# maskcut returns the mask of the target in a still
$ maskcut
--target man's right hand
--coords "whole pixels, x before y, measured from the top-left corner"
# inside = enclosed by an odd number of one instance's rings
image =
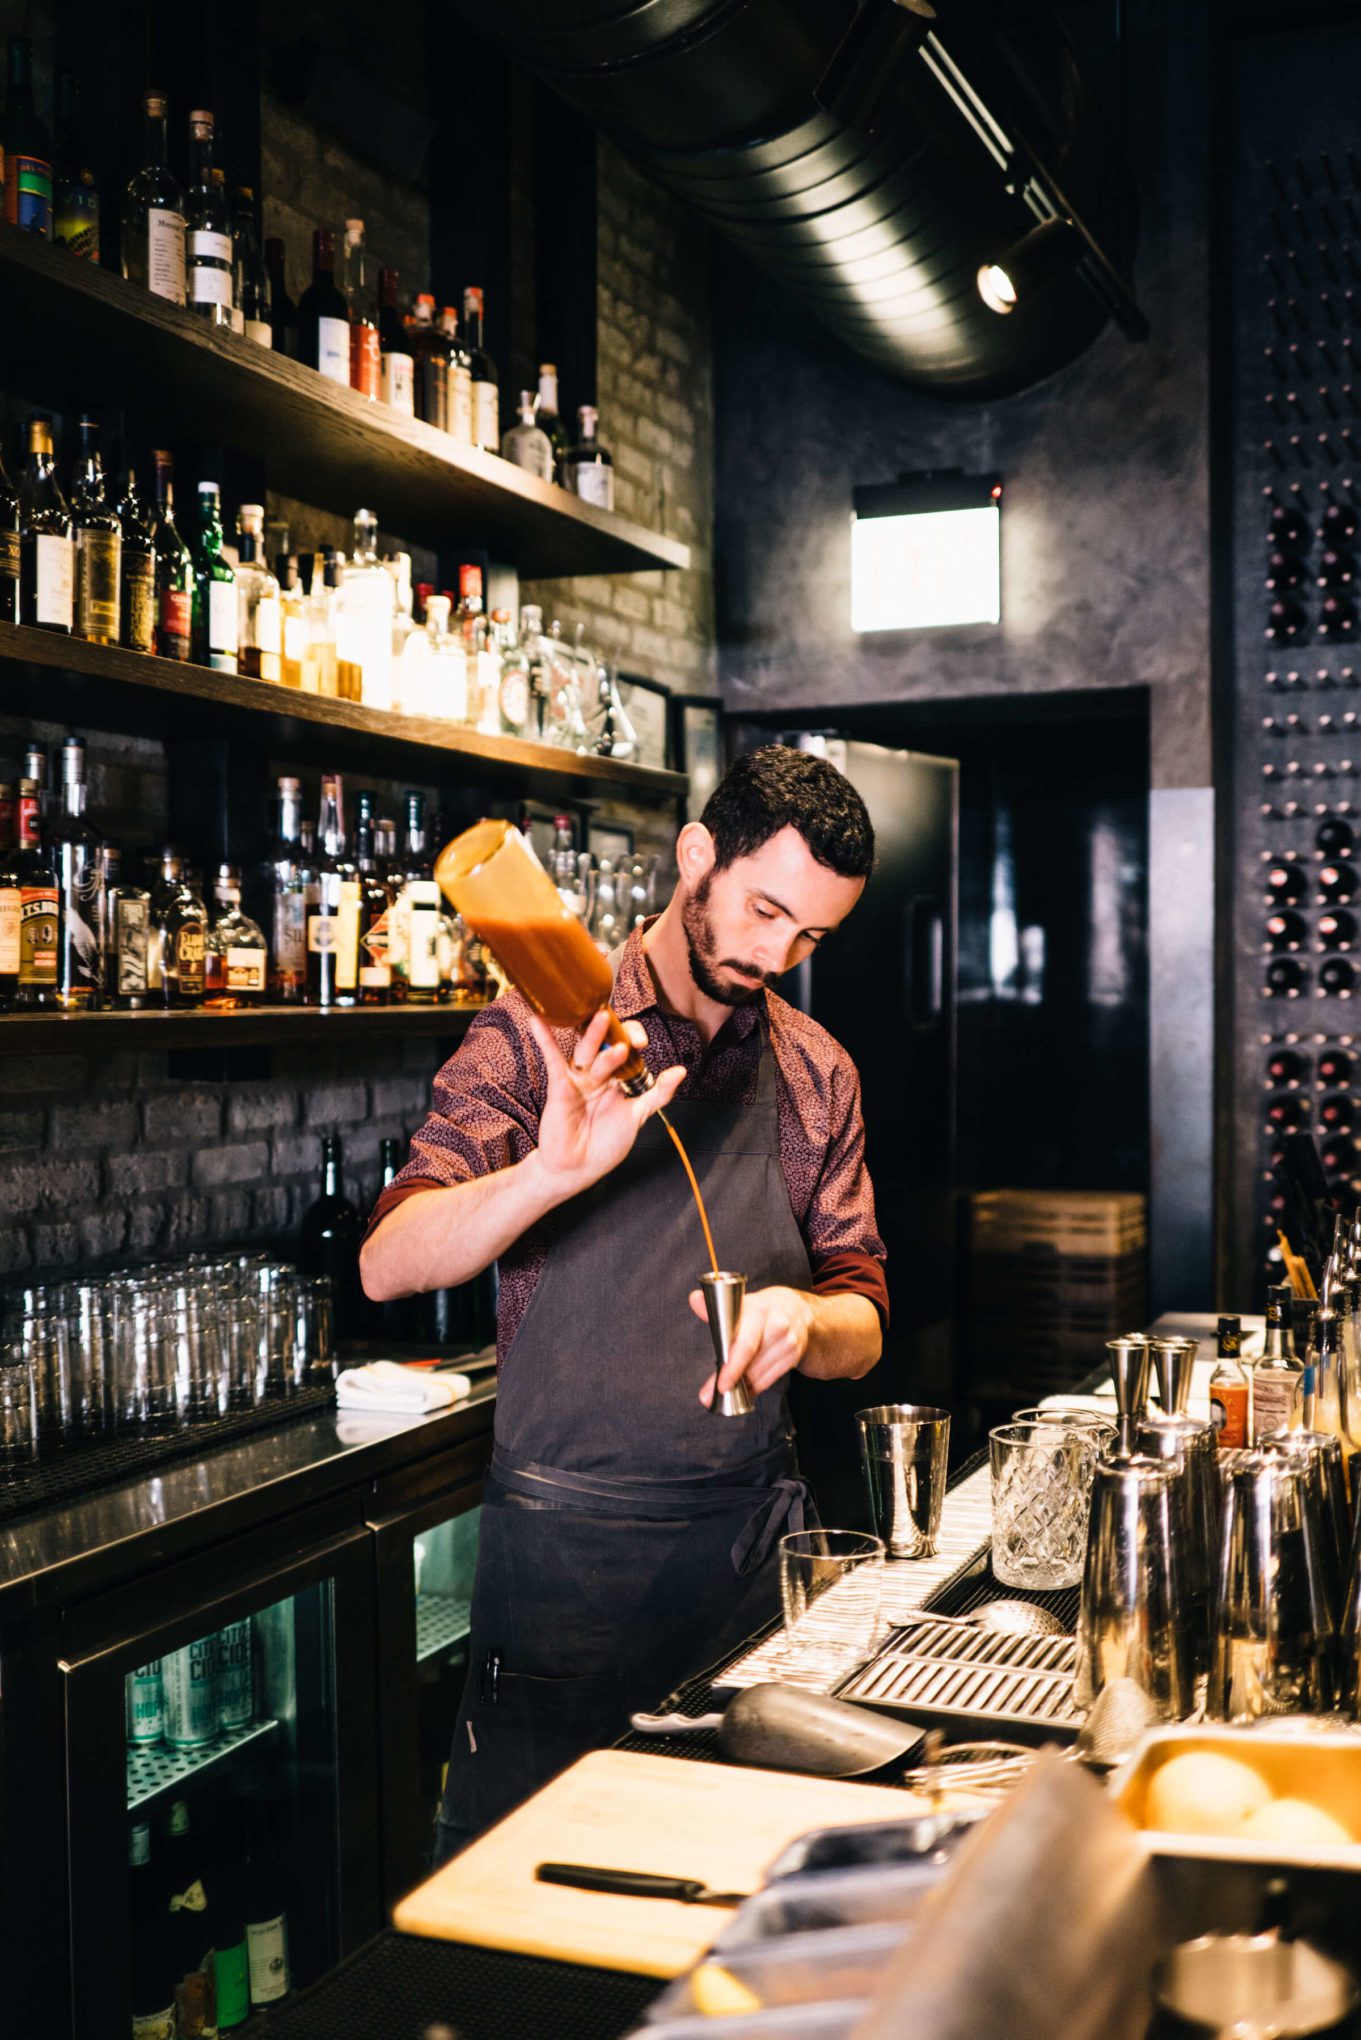
[[[529,1021],[547,1068],[547,1095],[539,1126],[537,1157],[539,1171],[558,1198],[573,1195],[605,1175],[628,1155],[645,1120],[670,1103],[686,1073],[682,1066],[669,1068],[641,1095],[629,1098],[616,1080],[630,1050],[623,1042],[604,1046],[609,1016],[604,1008],[591,1021],[576,1044],[570,1063],[563,1055],[551,1031],[536,1014]],[[625,1022],[625,1031],[634,1047],[646,1047],[646,1033],[638,1022]]]

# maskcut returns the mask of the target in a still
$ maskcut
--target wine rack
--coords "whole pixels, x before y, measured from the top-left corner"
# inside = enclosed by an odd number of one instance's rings
[[[1237,961],[1233,1219],[1240,1240],[1252,1238],[1251,1266],[1238,1268],[1239,1294],[1257,1302],[1265,1278],[1279,1276],[1282,1209],[1273,1169],[1283,1135],[1314,1134],[1334,1197],[1344,1202],[1361,1193],[1361,169],[1342,95],[1318,97],[1320,57],[1319,42],[1308,36],[1243,52],[1233,232],[1234,320],[1234,741],[1236,793],[1231,829]],[[1361,55],[1361,37],[1351,32],[1349,63]]]

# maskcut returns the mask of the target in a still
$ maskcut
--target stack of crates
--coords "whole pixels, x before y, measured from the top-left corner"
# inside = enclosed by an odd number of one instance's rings
[[[994,1190],[971,1195],[965,1310],[969,1388],[978,1400],[1012,1400],[1016,1407],[1073,1387],[1106,1362],[1105,1341],[1146,1325],[1147,1200],[1137,1192]]]

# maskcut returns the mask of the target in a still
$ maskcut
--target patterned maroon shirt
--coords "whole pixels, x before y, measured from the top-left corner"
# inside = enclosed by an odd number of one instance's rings
[[[888,1297],[873,1192],[865,1161],[859,1077],[848,1054],[821,1026],[768,990],[731,1012],[707,1047],[693,1022],[662,1010],[639,930],[633,931],[620,957],[612,1005],[621,1018],[639,1020],[648,1035],[644,1058],[654,1075],[682,1063],[687,1070],[678,1098],[742,1104],[755,1102],[761,1048],[760,1017],[765,1016],[776,1065],[780,1161],[792,1208],[809,1256],[814,1291],[870,1296],[887,1325]],[[462,1043],[435,1078],[433,1108],[412,1142],[409,1163],[378,1196],[368,1232],[404,1197],[492,1173],[520,1161],[533,1150],[546,1090],[546,1067],[528,1026],[528,1003],[511,990],[473,1021]],[[549,1242],[544,1221],[528,1230],[500,1259],[498,1354],[504,1360],[543,1269]],[[555,1036],[569,1058],[576,1037],[563,1031]]]

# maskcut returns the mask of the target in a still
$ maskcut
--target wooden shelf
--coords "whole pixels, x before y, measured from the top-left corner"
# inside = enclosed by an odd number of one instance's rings
[[[188,1010],[106,1011],[83,1014],[28,1012],[0,1015],[0,1068],[8,1053],[89,1052],[136,1049],[151,1052],[189,1047],[243,1047],[312,1042],[461,1036],[481,1007],[393,1005],[326,1010],[304,1006],[273,1006],[233,1012]]]
[[[587,798],[592,787],[629,796],[675,799],[685,793],[686,776],[508,736],[488,736],[436,718],[400,715],[349,701],[308,694],[271,683],[127,650],[94,645],[40,629],[0,622],[0,663],[52,670],[99,682],[89,703],[76,705],[75,712],[104,727],[109,685],[157,692],[177,700],[271,719],[281,732],[316,725],[400,748],[446,753],[468,761],[478,779],[545,796]],[[0,708],[6,703],[5,676],[0,671]]]
[[[489,453],[456,447],[448,435],[365,399],[308,369],[10,226],[0,225],[0,327],[5,333],[6,387],[75,395],[81,405],[137,405],[168,432],[227,445],[265,462],[271,486],[288,495],[350,516],[360,505],[373,509],[385,528],[436,547],[470,546],[516,567],[523,579],[688,567],[689,547],[593,506]]]

